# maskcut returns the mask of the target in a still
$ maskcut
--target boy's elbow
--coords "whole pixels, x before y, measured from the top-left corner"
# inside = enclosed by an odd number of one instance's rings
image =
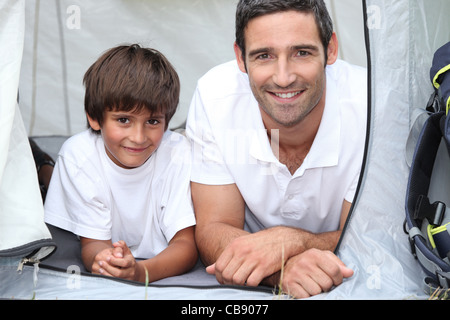
[[[190,258],[188,259],[186,271],[187,272],[193,269],[197,263],[199,258],[199,255],[198,250],[194,242],[191,247],[191,251]]]

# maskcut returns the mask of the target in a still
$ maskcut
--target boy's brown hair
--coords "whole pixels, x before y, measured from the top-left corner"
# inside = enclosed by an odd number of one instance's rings
[[[178,106],[180,93],[180,81],[177,73],[165,56],[155,49],[143,48],[137,44],[126,46],[119,46],[108,50],[88,69],[84,77],[83,82],[86,88],[85,99],[85,113],[102,126],[105,111],[140,111],[145,109],[153,113],[161,113],[165,115],[165,121],[166,129]]]

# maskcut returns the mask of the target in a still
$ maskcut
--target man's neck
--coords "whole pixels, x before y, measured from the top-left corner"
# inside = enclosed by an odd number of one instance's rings
[[[270,117],[263,115],[263,119],[273,151],[275,155],[281,163],[285,164],[291,173],[293,175],[297,169],[301,166],[304,160],[308,154],[311,148],[319,128],[324,110],[325,106],[325,103],[319,103],[301,122],[289,127],[282,126],[274,121]]]

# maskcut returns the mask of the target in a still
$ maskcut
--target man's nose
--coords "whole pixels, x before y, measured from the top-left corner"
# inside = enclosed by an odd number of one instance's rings
[[[275,72],[273,76],[273,80],[275,84],[282,88],[286,88],[296,81],[296,77],[293,66],[291,64],[288,59],[279,59],[276,68]]]

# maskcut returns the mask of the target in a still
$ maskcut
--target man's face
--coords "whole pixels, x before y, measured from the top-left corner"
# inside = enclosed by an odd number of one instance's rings
[[[245,32],[246,55],[243,61],[240,49],[235,45],[236,56],[241,70],[248,73],[251,88],[255,97],[258,102],[264,119],[268,117],[277,124],[287,127],[294,126],[300,122],[320,103],[325,103],[325,88],[326,84],[325,63],[331,64],[335,62],[337,54],[337,42],[334,34],[329,48],[327,62],[323,45],[320,38],[318,29],[313,15],[294,11],[287,11],[258,17],[250,21]]]

